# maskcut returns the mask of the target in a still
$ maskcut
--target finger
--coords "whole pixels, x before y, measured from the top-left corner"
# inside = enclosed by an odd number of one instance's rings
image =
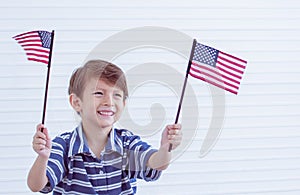
[[[37,129],[37,133],[36,134],[41,136],[42,138],[47,139],[49,139],[47,140],[51,139],[49,135],[48,130],[43,124],[38,124],[36,128]],[[45,136],[42,136],[43,133]]]
[[[45,145],[41,144],[35,144],[33,147],[34,150],[36,151],[40,151],[45,149],[47,147]]]
[[[181,129],[181,124],[177,123],[178,124],[174,124],[173,127],[175,129]]]
[[[50,140],[51,139],[49,135],[48,129],[46,128],[43,129],[43,134],[45,135],[47,140]]]
[[[182,132],[179,130],[170,130],[168,134],[168,139],[171,140],[181,140],[182,138]]]
[[[177,139],[177,135],[168,135],[168,139],[169,141],[173,141]]]
[[[40,123],[40,124],[37,125],[36,128],[37,131],[42,131],[43,128],[44,130],[44,125]]]
[[[35,139],[42,139],[46,140],[47,139],[47,135],[40,131],[39,131],[35,133],[34,138]]]
[[[167,129],[171,130],[174,129],[180,130],[181,128],[181,124],[174,124],[170,125],[167,125]]]
[[[174,129],[168,131],[169,136],[170,135],[176,135],[176,130],[172,130]]]
[[[182,131],[177,129],[175,130],[170,130],[168,131],[168,135],[182,135]]]
[[[180,144],[182,140],[182,136],[180,135],[172,135],[168,136],[168,138],[169,142],[175,145],[180,145]]]
[[[168,140],[181,140],[182,139],[182,135],[180,134],[176,134],[178,135],[168,135]]]
[[[46,145],[46,140],[41,138],[36,138],[38,139],[34,139],[32,142],[32,145],[35,146],[42,145]]]
[[[33,145],[46,145],[46,140],[45,139],[37,138],[39,139],[34,139],[33,141]]]

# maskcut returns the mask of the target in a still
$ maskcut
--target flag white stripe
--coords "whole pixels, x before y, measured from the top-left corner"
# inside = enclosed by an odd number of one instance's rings
[[[222,63],[228,66],[234,68],[232,69],[236,69],[240,71],[244,72],[244,68],[238,66],[234,64],[220,58],[218,58],[218,62],[221,62],[217,64],[219,64]],[[240,73],[237,71],[236,70],[237,73],[241,74],[243,73]],[[245,65],[239,64],[243,66]],[[226,59],[229,60],[231,59]]]
[[[43,41],[39,33],[40,32],[43,34],[47,32],[45,31],[30,31],[32,32],[27,32],[13,37],[22,47],[25,51],[28,60],[36,61],[48,64],[49,59],[50,49],[48,48],[43,47],[43,43],[47,44],[48,42],[52,40],[47,38],[44,40]]]
[[[241,78],[243,74],[242,74],[231,69],[227,67],[222,65],[222,64],[217,63],[217,68],[221,68],[221,69],[217,69],[223,73],[221,74],[227,75],[225,76],[229,76],[235,79],[236,80],[240,80],[240,78]],[[221,70],[222,68],[224,70]],[[227,73],[228,72],[230,73]],[[231,75],[232,74],[234,75]]]
[[[239,89],[237,89],[225,84],[226,83],[221,82],[209,77],[203,75],[193,71],[192,69],[190,72],[190,73],[193,77],[197,78],[214,85],[218,87],[226,90],[232,93],[233,93],[237,94],[238,90]]]
[[[198,71],[206,73],[216,77],[223,80],[223,81],[228,82],[234,85],[238,86],[241,80],[241,79],[238,78],[230,75],[223,71],[219,69],[211,67],[205,64],[202,64],[196,61],[193,61],[193,68],[198,70]],[[205,68],[206,69],[199,67],[200,66],[204,66]],[[218,75],[214,72],[216,72],[220,75]],[[202,74],[200,73],[196,72],[198,73],[196,74]],[[234,81],[229,80],[231,79],[234,80]],[[229,77],[229,79],[225,78],[228,77]],[[237,82],[234,82],[235,80]]]
[[[194,75],[196,75],[203,78],[207,80],[213,81],[219,84],[219,85],[223,85],[227,87],[235,90],[239,88],[239,84],[236,83],[223,77],[221,72],[219,72],[219,74],[214,73],[217,71],[214,69],[209,67],[209,69],[204,69],[197,66],[192,66],[193,68],[189,71]],[[199,71],[199,72],[193,70],[195,69]],[[231,86],[232,85],[234,86]]]

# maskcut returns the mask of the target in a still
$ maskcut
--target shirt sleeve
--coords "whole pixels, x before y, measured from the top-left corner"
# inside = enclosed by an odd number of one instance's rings
[[[157,150],[152,148],[149,144],[143,141],[142,141],[140,137],[132,134],[132,135],[127,137],[127,144],[126,151],[128,159],[128,171],[130,178],[137,178],[142,179],[146,181],[152,181],[157,180],[160,176],[162,172],[151,168],[147,166],[148,161],[152,154],[156,152],[157,152]]]
[[[66,141],[59,137],[56,137],[52,142],[51,154],[50,155],[47,166],[46,173],[46,174],[48,178],[48,182],[46,186],[39,192],[43,193],[47,193],[51,192],[54,188],[62,179],[65,175],[66,170],[65,165],[65,161],[64,159],[67,155],[65,151],[67,151],[66,146]]]

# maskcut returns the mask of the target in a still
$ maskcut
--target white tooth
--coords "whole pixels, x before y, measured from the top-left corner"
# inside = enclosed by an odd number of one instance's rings
[[[110,116],[114,113],[110,112],[100,111],[101,116],[102,115]]]

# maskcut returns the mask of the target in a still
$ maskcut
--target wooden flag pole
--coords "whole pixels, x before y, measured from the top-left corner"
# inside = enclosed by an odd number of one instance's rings
[[[187,68],[184,82],[181,95],[179,103],[177,112],[175,122],[175,124],[177,124],[179,119],[181,109],[182,105],[183,99],[185,92],[187,82],[189,73],[190,72],[190,68],[192,63],[193,56],[195,47],[197,42],[195,38],[193,41],[193,43],[191,51],[189,60]],[[171,152],[172,148],[172,144],[170,142],[168,151]]]
[[[45,118],[47,102],[48,90],[49,81],[50,75],[51,62],[52,54],[53,45],[54,37],[54,30],[52,30],[51,37],[51,41],[49,57],[47,69],[47,74],[45,90],[44,100],[43,111],[42,120],[42,124],[46,123],[45,122]]]

